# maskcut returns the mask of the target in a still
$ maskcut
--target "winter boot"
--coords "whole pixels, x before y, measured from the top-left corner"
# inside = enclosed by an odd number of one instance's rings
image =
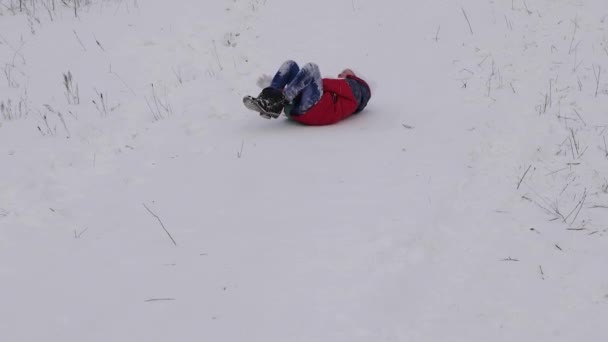
[[[263,89],[257,98],[246,96],[243,100],[244,105],[249,109],[254,111],[258,111],[262,117],[269,119],[279,117],[284,107],[288,102],[282,92],[274,88],[268,87]]]

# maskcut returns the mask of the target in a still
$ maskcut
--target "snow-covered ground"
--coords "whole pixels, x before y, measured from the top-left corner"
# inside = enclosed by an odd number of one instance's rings
[[[264,341],[605,341],[608,337],[608,117],[608,6],[604,0],[501,1],[227,0],[223,1],[79,0],[26,0],[0,0],[0,341]],[[354,68],[373,84],[373,96],[366,111],[331,127],[306,127],[283,119],[267,121],[242,107],[241,96],[258,93],[257,76],[272,72],[286,59],[317,62],[326,76],[333,76],[346,67]]]

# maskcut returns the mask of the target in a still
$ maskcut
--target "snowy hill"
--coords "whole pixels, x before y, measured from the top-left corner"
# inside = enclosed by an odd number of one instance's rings
[[[235,0],[228,1],[46,0],[0,0],[0,341],[548,341],[605,341],[608,310],[608,142],[608,7],[604,1],[351,1]],[[240,98],[259,91],[255,83],[260,74],[271,73],[286,59],[318,63],[327,78],[350,66],[371,82],[373,94],[367,110],[331,127],[306,127],[283,119],[268,121],[243,108]]]

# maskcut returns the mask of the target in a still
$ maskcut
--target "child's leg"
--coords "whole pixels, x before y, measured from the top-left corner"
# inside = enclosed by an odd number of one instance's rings
[[[294,107],[292,111],[293,114],[299,114],[303,113],[309,109],[319,101],[323,93],[323,88],[321,75],[318,66],[312,63],[307,63],[300,71],[291,82],[286,85],[283,92],[287,100],[294,101],[293,103]]]
[[[298,65],[295,61],[289,60],[284,62],[274,76],[270,86],[273,88],[281,90],[290,82],[294,79],[300,70]]]

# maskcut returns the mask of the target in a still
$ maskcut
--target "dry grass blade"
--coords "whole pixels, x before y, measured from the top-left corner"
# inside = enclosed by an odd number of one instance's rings
[[[164,225],[161,219],[153,212],[147,207],[145,203],[142,203],[142,204],[149,213],[158,220],[161,226],[171,240],[174,245],[177,246],[177,243],[169,232]]]

